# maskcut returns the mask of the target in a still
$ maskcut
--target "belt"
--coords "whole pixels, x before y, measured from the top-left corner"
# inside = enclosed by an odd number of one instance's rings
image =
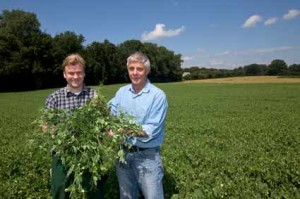
[[[124,148],[129,152],[135,152],[144,151],[152,148],[143,148],[135,146],[131,146],[130,148]]]

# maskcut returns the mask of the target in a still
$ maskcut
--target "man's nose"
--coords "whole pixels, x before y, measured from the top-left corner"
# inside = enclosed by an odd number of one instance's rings
[[[134,69],[133,72],[133,74],[137,74],[137,69]]]

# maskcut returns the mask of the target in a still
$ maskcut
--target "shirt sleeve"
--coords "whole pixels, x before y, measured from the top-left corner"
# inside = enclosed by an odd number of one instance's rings
[[[56,104],[55,99],[52,95],[49,95],[46,100],[45,105],[45,106],[47,109],[56,108]]]
[[[167,113],[168,105],[166,97],[164,93],[161,93],[155,97],[151,108],[148,114],[148,117],[145,122],[142,126],[143,131],[149,136],[145,138],[137,138],[142,142],[147,142],[157,137],[161,133],[163,133],[164,129],[165,120]]]
[[[109,100],[108,104],[110,111],[111,115],[116,116],[118,115],[119,111],[119,91],[117,91],[116,95],[110,100]]]

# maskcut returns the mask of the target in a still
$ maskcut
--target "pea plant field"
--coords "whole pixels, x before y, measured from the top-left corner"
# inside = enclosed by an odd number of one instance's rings
[[[162,155],[165,172],[164,183],[165,198],[300,198],[300,83],[228,84],[175,83],[155,84],[165,91],[168,99],[169,107],[166,123],[165,141],[162,147]],[[35,136],[33,122],[38,116],[39,109],[44,108],[45,97],[56,89],[49,89],[36,91],[8,93],[0,93],[0,154],[0,198],[50,198],[49,170],[51,163],[51,153],[33,146]],[[108,172],[108,181],[105,187],[107,198],[118,198],[118,186],[113,165]],[[121,85],[103,86],[102,93],[109,100]]]

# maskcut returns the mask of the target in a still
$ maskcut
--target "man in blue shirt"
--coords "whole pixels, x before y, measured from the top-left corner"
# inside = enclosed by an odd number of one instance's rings
[[[125,157],[126,163],[117,162],[116,166],[119,185],[120,195],[121,199],[129,198],[136,199],[139,197],[139,191],[140,189],[145,199],[162,199],[164,198],[162,181],[164,173],[160,152],[160,147],[164,141],[165,121],[168,106],[166,96],[162,90],[150,83],[147,77],[150,71],[150,63],[149,59],[144,53],[136,52],[127,58],[127,68],[131,84],[121,87],[116,93],[115,97],[109,101],[112,114],[117,115],[121,112],[129,114],[135,118],[135,122],[141,125],[142,131],[139,137],[129,136],[127,141],[133,146],[129,149],[125,149]]]

